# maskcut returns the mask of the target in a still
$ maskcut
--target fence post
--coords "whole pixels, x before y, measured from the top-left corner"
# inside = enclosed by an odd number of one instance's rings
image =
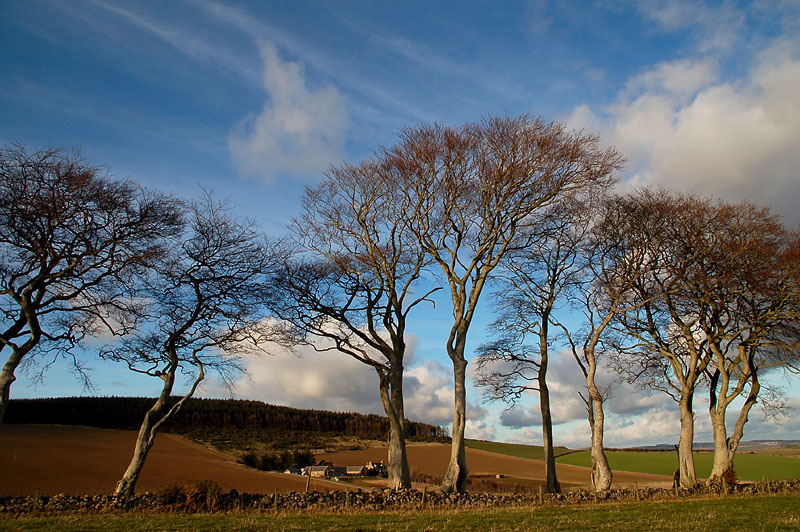
[[[543,489],[541,485],[539,485],[538,488],[538,501],[539,505],[543,505]]]
[[[640,501],[639,484],[637,480],[635,483],[635,499],[638,503]]]

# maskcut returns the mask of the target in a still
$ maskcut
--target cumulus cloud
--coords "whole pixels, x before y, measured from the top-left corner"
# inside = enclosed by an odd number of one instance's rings
[[[343,97],[335,87],[329,86],[313,89],[307,87],[303,69],[300,64],[282,60],[275,46],[264,42],[261,46],[261,55],[264,62],[263,84],[268,98],[262,110],[257,114],[251,114],[237,124],[229,136],[229,147],[233,161],[243,173],[273,180],[280,171],[296,176],[314,176],[340,160],[344,145],[348,116]]]
[[[597,110],[582,106],[575,109],[568,121],[572,125],[600,130],[603,138],[621,150],[629,159],[629,186],[663,186],[667,188],[735,201],[748,200],[759,205],[769,205],[792,226],[800,220],[795,204],[800,191],[800,108],[797,104],[796,89],[800,82],[800,58],[795,47],[787,43],[778,43],[760,55],[743,79],[718,81],[714,65],[706,60],[694,62],[683,60],[662,64],[632,79],[619,102],[605,109]]]
[[[260,400],[272,404],[288,405],[293,407],[385,415],[379,395],[378,378],[373,368],[343,353],[332,351],[319,352],[310,346],[299,346],[293,353],[275,344],[267,350],[272,354],[268,356],[247,355],[243,360],[247,375],[237,380],[230,391],[221,388],[218,382],[209,379],[200,394],[206,396],[232,395],[237,398]],[[451,370],[436,361],[423,361],[406,369],[404,376],[404,401],[406,417],[412,420],[443,426],[451,425],[453,413],[453,390]],[[484,407],[468,402],[468,426],[472,434],[488,435],[492,429],[483,422],[488,413]],[[413,335],[408,338],[408,360],[413,360],[413,347],[417,341]],[[328,343],[320,339],[316,344],[319,349],[329,347]]]

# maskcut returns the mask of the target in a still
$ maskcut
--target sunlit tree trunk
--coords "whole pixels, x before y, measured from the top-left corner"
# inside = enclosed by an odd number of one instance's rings
[[[442,489],[445,493],[460,492],[466,492],[467,469],[465,447],[466,403],[466,373],[467,361],[462,359],[453,358],[454,378],[454,412],[452,430],[451,456],[442,485]]]
[[[591,441],[592,480],[595,491],[600,492],[610,490],[612,483],[613,475],[606,456],[603,443],[604,433],[604,418],[603,397],[595,383],[596,363],[593,356],[588,358],[587,386],[589,397]]]
[[[172,371],[163,375],[164,384],[161,392],[156,402],[147,412],[140,427],[135,445],[133,456],[122,478],[118,481],[115,492],[116,496],[133,496],[135,486],[146,460],[148,454],[154,443],[157,432],[156,428],[160,425],[163,416],[168,407],[168,401],[172,391],[174,383],[175,373]]]
[[[402,388],[402,365],[390,375],[381,378],[381,396],[384,408],[390,423],[388,442],[388,458],[387,471],[389,479],[389,487],[394,490],[411,488],[410,470],[407,457],[406,444],[407,429],[404,414],[404,406]]]
[[[693,454],[694,420],[694,413],[692,409],[692,400],[693,396],[691,391],[684,388],[679,402],[680,416],[680,435],[678,448],[680,484],[683,487],[693,487],[697,482]]]
[[[736,452],[743,435],[744,427],[748,420],[749,413],[756,402],[761,387],[754,369],[750,378],[751,385],[748,395],[739,412],[732,434],[728,437],[726,425],[726,410],[733,397],[727,400],[724,385],[717,395],[717,379],[713,377],[710,389],[710,401],[709,412],[713,430],[714,442],[714,458],[711,473],[709,477],[709,482],[722,478],[725,473],[733,464]]]

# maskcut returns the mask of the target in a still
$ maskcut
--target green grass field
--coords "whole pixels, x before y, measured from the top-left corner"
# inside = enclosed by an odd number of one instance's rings
[[[8,532],[53,530],[66,531],[123,531],[127,532],[174,531],[362,531],[480,531],[505,532],[534,530],[539,531],[584,532],[588,531],[714,532],[723,530],[727,532],[793,532],[800,529],[800,496],[757,496],[746,498],[704,499],[618,504],[598,504],[555,507],[505,508],[501,509],[341,513],[216,514],[107,514],[0,517],[0,529]]]
[[[540,460],[544,460],[544,454],[543,447],[529,445],[492,442],[481,440],[465,440],[466,447],[505,455],[523,458]],[[574,452],[564,447],[555,447],[554,452],[557,457],[569,453]]]
[[[744,481],[758,481],[764,478],[777,479],[800,478],[800,459],[795,458],[757,454],[748,454],[738,453],[734,461],[735,469],[738,479]],[[658,474],[671,476],[677,468],[677,456],[675,452],[657,452],[607,451],[608,460],[612,469],[627,471]],[[696,452],[694,456],[697,475],[701,478],[706,478],[710,473],[713,462],[713,454],[709,452]],[[591,458],[588,450],[568,454],[558,457],[557,462],[567,464],[591,467]]]
[[[783,452],[779,449],[769,451],[775,454],[755,453],[738,453],[735,459],[735,470],[740,481],[756,481],[764,479],[777,479],[800,478],[800,459],[788,456],[778,456]],[[677,454],[673,451],[606,451],[612,469],[624,471],[647,473],[672,476],[677,467]],[[467,447],[510,456],[532,459],[543,460],[543,447],[528,445],[491,442],[476,440],[466,440]],[[592,467],[589,450],[573,451],[563,447],[555,447],[555,453],[559,463],[588,467]],[[710,474],[714,455],[710,452],[695,452],[695,464],[698,477],[705,478]],[[792,454],[797,450],[790,450]]]

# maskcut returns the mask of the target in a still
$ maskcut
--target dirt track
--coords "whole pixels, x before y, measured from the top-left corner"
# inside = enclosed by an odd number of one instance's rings
[[[0,424],[0,496],[31,495],[39,488],[40,495],[112,493],[116,483],[124,472],[130,460],[136,436],[135,432],[68,426]],[[159,434],[149,455],[137,486],[137,492],[154,491],[170,483],[188,484],[198,480],[211,479],[217,481],[224,491],[235,489],[241,492],[267,493],[305,490],[306,479],[296,476],[255,471],[237,463],[230,457],[171,434]],[[331,482],[312,480],[311,490],[344,489]]]

